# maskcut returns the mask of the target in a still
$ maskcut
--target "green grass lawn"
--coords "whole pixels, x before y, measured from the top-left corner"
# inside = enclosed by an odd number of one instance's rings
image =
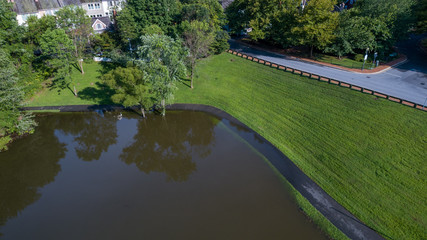
[[[49,87],[34,96],[27,104],[29,106],[49,106],[72,105],[81,105],[104,104],[111,104],[109,97],[111,90],[106,86],[100,83],[100,75],[109,69],[109,64],[93,62],[84,64],[85,74],[82,74],[77,68],[73,68],[72,77],[72,82],[69,87],[71,88],[60,89],[53,87]],[[74,96],[73,91],[74,86],[76,87],[78,95],[77,97]]]
[[[427,170],[426,166],[427,146],[427,134],[426,113],[418,110],[344,88],[313,80],[288,73],[227,54],[223,54],[200,61],[195,78],[195,89],[189,89],[188,83],[180,83],[175,102],[184,103],[194,103],[212,105],[229,113],[259,133],[276,146],[292,160],[310,177],[341,204],[367,225],[388,239],[427,239]],[[86,74],[82,75],[76,71],[73,76],[78,85],[79,97],[74,97],[70,90],[62,90],[58,96],[57,90],[45,90],[28,105],[35,106],[108,103],[109,90],[99,83],[99,77],[105,69],[98,63],[85,65]],[[305,212],[334,238],[343,238],[343,234],[339,232],[303,198],[293,190],[296,199]]]
[[[359,62],[349,58],[345,57],[341,58],[343,59],[339,59],[336,57],[323,54],[316,54],[315,59],[316,60],[318,61],[332,64],[349,68],[362,69],[363,63],[364,62]],[[365,69],[369,69],[373,67],[372,65],[372,61],[369,62],[369,59],[368,61],[365,65]]]
[[[426,167],[427,145],[427,113],[365,94],[320,82],[281,71],[258,64],[227,54],[223,54],[201,61],[198,66],[193,91],[185,85],[181,85],[176,97],[176,103],[197,103],[215,106],[229,113],[259,133],[281,150],[328,193],[366,224],[387,238],[394,239],[427,239],[427,171]]]

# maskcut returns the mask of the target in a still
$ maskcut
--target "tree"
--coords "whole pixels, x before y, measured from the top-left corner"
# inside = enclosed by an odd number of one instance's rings
[[[358,16],[364,17],[370,19],[370,22],[373,22],[372,30],[375,34],[378,49],[381,53],[389,51],[395,42],[405,38],[408,34],[408,30],[415,26],[415,14],[413,14],[413,8],[415,5],[415,0],[359,0],[355,8],[358,12]],[[380,31],[376,31],[379,26]],[[385,31],[387,35],[383,35]]]
[[[69,38],[63,29],[55,29],[51,31],[49,29],[45,34],[41,35],[40,44],[43,56],[46,58],[49,65],[55,69],[54,78],[54,83],[60,87],[63,88],[69,87],[71,80],[71,70],[72,72],[71,62],[76,58],[73,58],[73,54],[74,48],[72,40]],[[76,89],[74,85],[74,95],[77,96]]]
[[[127,46],[129,45],[131,40],[135,40],[139,36],[139,27],[136,22],[132,14],[131,9],[132,8],[125,4],[125,8],[119,12],[116,18],[116,22],[120,38],[121,41],[123,46]]]
[[[174,17],[177,13],[178,9],[178,2],[175,0],[128,0],[124,10],[129,12],[124,13],[131,15],[126,18],[131,19],[131,21],[135,22],[135,29],[137,34],[142,34],[142,29],[150,25],[155,24],[161,27],[164,32],[167,32],[168,27],[170,26],[172,22]],[[123,13],[120,11],[119,16]],[[122,27],[126,23],[123,22]]]
[[[12,140],[9,135],[15,133],[19,134],[32,133],[36,124],[32,118],[32,114],[24,114],[19,111],[24,95],[22,88],[18,84],[17,72],[8,55],[3,49],[0,49],[0,151],[7,149],[6,144]]]
[[[51,15],[46,15],[41,18],[37,18],[37,16],[30,16],[27,20],[28,31],[27,31],[26,35],[27,41],[28,41],[34,44],[39,44],[40,37],[48,30],[53,30],[57,28],[56,17]]]
[[[420,0],[417,5],[416,13],[417,19],[416,25],[417,29],[417,32],[422,33],[423,33],[427,32],[427,0]]]
[[[193,88],[193,84],[194,68],[195,68],[197,59],[208,56],[209,51],[209,47],[214,40],[214,36],[209,27],[208,23],[200,22],[195,20],[191,22],[185,21],[181,24],[183,29],[183,40],[184,46],[188,48],[189,51],[188,60],[190,66],[191,74],[191,88]]]
[[[298,25],[292,28],[292,33],[295,34],[297,43],[310,46],[310,57],[314,56],[313,55],[313,48],[315,47],[321,49],[325,47],[332,42],[335,37],[334,32],[336,30],[338,23],[338,12],[333,12],[335,0],[310,0],[300,15],[296,19]]]
[[[13,3],[6,0],[0,0],[0,44],[2,45],[5,43],[12,43],[17,33],[18,24],[16,20],[16,14],[13,10]]]
[[[151,83],[156,98],[160,103],[162,110],[162,115],[165,116],[165,109],[166,105],[172,102],[175,90],[176,90],[176,82],[186,75],[185,59],[188,55],[188,51],[183,48],[181,42],[173,40],[171,37],[163,35],[154,34],[152,35],[147,35],[141,36],[141,41],[142,45],[138,49],[138,59],[134,61],[144,73],[145,78]]]
[[[144,79],[144,73],[139,69],[135,67],[131,67],[125,68],[119,67],[111,71],[103,76],[103,81],[110,87],[116,91],[116,92],[112,97],[113,102],[121,104],[126,107],[130,107],[138,105],[140,108],[142,116],[145,118],[145,110],[152,106],[154,101],[151,85],[145,77]]]
[[[56,12],[58,26],[63,29],[72,40],[74,47],[74,55],[79,65],[82,74],[84,74],[83,63],[83,57],[85,49],[89,42],[90,35],[94,32],[90,25],[91,21],[87,15],[85,10],[80,7],[71,6],[67,6],[62,8]]]
[[[377,49],[376,38],[376,34],[381,34],[382,36],[386,36],[389,34],[387,28],[380,22],[376,20],[365,17],[357,16],[355,12],[351,10],[345,12],[340,14],[339,19],[340,19],[338,28],[335,32],[335,41],[329,46],[325,48],[325,51],[337,55],[339,58],[350,53],[353,54],[358,50],[364,50],[367,48],[372,49]]]

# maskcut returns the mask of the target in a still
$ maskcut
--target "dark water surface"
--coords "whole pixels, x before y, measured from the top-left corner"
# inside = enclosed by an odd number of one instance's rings
[[[119,121],[114,113],[106,113],[103,117],[95,113],[72,113],[51,114],[37,117],[39,124],[35,134],[16,141],[10,147],[9,151],[0,154],[0,239],[227,239],[325,239],[324,235],[300,212],[288,193],[285,183],[245,139],[253,137],[251,133],[224,120],[199,112],[169,111],[165,118],[151,115],[145,120],[129,112]]]

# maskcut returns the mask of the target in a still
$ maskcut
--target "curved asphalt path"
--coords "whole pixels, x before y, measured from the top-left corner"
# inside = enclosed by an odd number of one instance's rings
[[[227,120],[234,124],[248,130],[237,133],[269,160],[269,161],[292,185],[303,196],[320,212],[333,224],[351,239],[373,239],[371,240],[384,239],[374,230],[360,221],[330,196],[312,180],[287,157],[282,152],[260,135],[229,114],[217,108],[210,106],[198,104],[174,104],[167,107],[168,110],[184,110],[205,112]],[[76,105],[72,106],[33,107],[21,108],[26,111],[37,110],[58,110],[62,112],[106,111],[112,111],[123,110],[124,108],[120,106],[104,105]]]
[[[423,105],[427,97],[427,54],[421,50],[418,44],[419,40],[426,34],[419,36],[412,35],[410,39],[399,44],[398,47],[399,51],[407,56],[408,60],[404,63],[379,73],[373,73],[369,74],[357,73],[308,62],[284,55],[256,49],[239,43],[234,40],[229,41],[231,49],[242,53],[274,63],[330,78],[334,79],[380,92],[419,104]]]

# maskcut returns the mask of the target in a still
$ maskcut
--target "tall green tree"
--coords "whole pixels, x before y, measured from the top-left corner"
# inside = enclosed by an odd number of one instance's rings
[[[389,30],[380,20],[374,19],[367,17],[359,16],[357,11],[350,10],[340,14],[339,19],[340,19],[338,28],[334,33],[336,38],[332,44],[325,48],[325,51],[336,55],[340,58],[348,54],[354,54],[358,51],[363,51],[368,48],[372,50],[377,49],[377,35],[381,35],[382,37],[386,37],[390,35]]]
[[[41,36],[42,35],[48,30],[53,30],[57,28],[56,17],[52,15],[46,15],[40,18],[36,16],[30,16],[27,20],[27,30],[26,37],[27,41],[36,45],[39,45],[39,41]]]
[[[63,29],[55,29],[51,31],[49,29],[46,33],[41,36],[40,43],[41,50],[43,55],[50,66],[55,69],[54,78],[54,84],[61,88],[70,88],[71,79],[72,63],[76,59],[73,55],[74,47],[73,42],[68,36]],[[74,85],[74,93],[77,97],[77,91]]]
[[[303,10],[301,14],[297,16],[296,20],[298,25],[292,28],[292,32],[295,36],[296,42],[300,44],[310,46],[310,57],[314,56],[313,55],[313,51],[314,47],[319,49],[323,49],[334,40],[335,37],[334,32],[338,25],[338,12],[331,12],[334,8],[335,0],[311,0]]]
[[[156,98],[162,109],[162,114],[164,117],[166,104],[172,103],[177,82],[186,75],[185,59],[188,55],[188,51],[182,47],[182,43],[178,40],[176,41],[169,36],[155,34],[151,35],[147,35],[141,36],[141,45],[138,49],[138,59],[134,61],[144,73],[145,78],[151,83]]]
[[[142,116],[146,118],[145,111],[146,110],[153,105],[154,100],[151,85],[147,78],[144,77],[144,73],[139,69],[135,67],[130,67],[126,68],[120,67],[111,71],[103,76],[103,81],[110,87],[116,91],[116,92],[112,97],[113,102],[121,104],[126,107],[139,106],[141,111]]]
[[[201,22],[208,25],[214,37],[209,46],[210,52],[218,54],[228,49],[229,48],[228,39],[229,41],[229,36],[227,32],[222,29],[227,23],[226,16],[222,7],[217,0],[187,0],[181,2],[185,3],[183,4],[180,16],[180,21],[183,22],[187,21],[188,22],[196,21]]]
[[[66,32],[73,42],[74,48],[74,55],[80,68],[82,74],[84,74],[83,63],[84,52],[89,43],[90,37],[93,33],[93,30],[90,24],[91,22],[90,18],[87,16],[86,12],[83,8],[79,7],[71,6],[67,6],[62,8],[56,12],[58,26]]]
[[[0,44],[4,46],[4,44],[9,44],[16,40],[16,36],[18,32],[17,30],[18,28],[18,24],[16,20],[16,14],[13,10],[13,3],[9,2],[6,0],[0,0]]]
[[[188,57],[188,61],[191,73],[191,88],[193,88],[193,82],[194,70],[196,65],[197,59],[202,58],[207,56],[209,52],[209,47],[215,39],[214,33],[211,30],[208,24],[209,23],[201,22],[195,20],[191,22],[185,21],[181,24],[183,29],[183,40],[184,46],[188,49],[189,53]]]
[[[19,86],[16,69],[11,60],[10,57],[4,50],[0,48],[0,151],[7,149],[6,144],[12,140],[10,136],[11,134],[15,133],[19,134],[32,133],[36,124],[33,120],[31,115],[22,113],[18,109],[21,105],[24,95],[23,89]]]
[[[374,22],[372,28],[374,32],[378,32],[376,35],[376,41],[380,52],[388,51],[396,42],[407,37],[409,29],[415,27],[415,14],[412,12],[416,2],[415,0],[359,0],[355,6],[355,7],[358,12],[358,16],[369,18],[371,22]],[[387,29],[387,35],[383,35],[385,31],[383,29]],[[382,29],[377,31],[376,26]]]
[[[121,41],[123,46],[127,46],[129,45],[131,41],[135,41],[139,35],[140,29],[138,25],[133,16],[131,7],[129,5],[125,5],[125,8],[119,12],[116,18],[116,22],[120,38]]]

